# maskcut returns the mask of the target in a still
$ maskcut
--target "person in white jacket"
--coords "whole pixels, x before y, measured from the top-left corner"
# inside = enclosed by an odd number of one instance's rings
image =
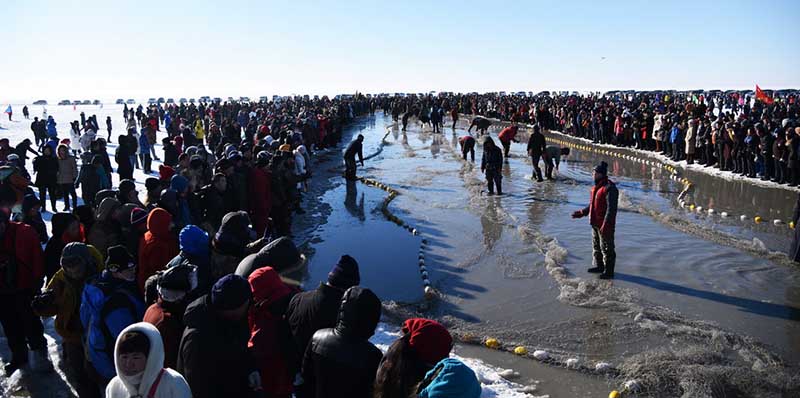
[[[295,173],[298,178],[298,189],[304,191],[302,192],[307,192],[307,182],[308,178],[307,167],[308,161],[306,149],[302,144],[294,151],[295,163]]]
[[[80,129],[76,120],[75,122],[71,124],[70,135],[70,148],[75,156],[79,156],[82,148],[80,140],[81,138]]]
[[[117,375],[111,380],[106,389],[106,398],[130,398],[134,397],[149,398],[192,398],[191,390],[183,376],[175,370],[163,367],[164,361],[164,351],[162,339],[158,330],[151,324],[144,322],[139,322],[126,327],[119,335],[115,345],[114,355]]]

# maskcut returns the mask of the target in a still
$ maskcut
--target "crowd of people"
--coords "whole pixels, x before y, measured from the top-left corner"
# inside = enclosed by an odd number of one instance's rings
[[[295,100],[265,103],[221,103],[124,109],[125,134],[118,136],[113,166],[107,149],[113,125],[107,120],[108,139],[100,137],[95,115],[70,123],[70,138],[61,138],[51,115],[44,124],[38,119],[30,125],[36,144],[27,139],[12,148],[7,139],[0,140],[0,295],[4,301],[0,318],[12,355],[4,367],[7,377],[19,369],[51,371],[41,317],[55,317],[54,326],[61,339],[62,369],[79,397],[340,397],[479,397],[481,386],[471,369],[449,356],[454,341],[447,330],[436,321],[418,318],[405,321],[401,336],[384,354],[369,341],[381,319],[381,301],[370,289],[360,286],[359,265],[353,257],[344,254],[317,289],[303,292],[298,277],[306,259],[291,240],[291,214],[299,212],[304,179],[310,178],[313,153],[339,144],[343,126],[358,115],[376,110],[379,101],[358,96],[342,100]],[[363,164],[360,135],[345,150],[348,178],[357,155]],[[156,172],[150,168],[160,132],[163,161]],[[144,172],[146,192],[138,193],[134,169]],[[49,192],[52,214],[50,231],[43,220]],[[26,169],[27,153],[33,152],[34,179]]]
[[[621,92],[587,95],[552,95],[545,93],[533,96],[490,94],[443,95],[436,97],[410,97],[394,101],[387,109],[397,118],[400,114],[421,115],[420,121],[431,120],[430,114],[451,114],[454,127],[459,114],[479,115],[470,125],[485,133],[491,122],[487,117],[514,123],[538,124],[542,129],[558,131],[595,142],[661,153],[675,161],[684,161],[688,164],[698,164],[749,177],[794,186],[800,185],[800,105],[796,92],[784,91],[758,97],[749,92],[716,90],[699,92],[656,91],[652,92]]]

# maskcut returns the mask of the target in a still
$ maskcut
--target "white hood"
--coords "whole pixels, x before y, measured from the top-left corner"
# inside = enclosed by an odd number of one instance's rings
[[[130,383],[128,377],[122,374],[117,361],[119,344],[119,338],[117,339],[114,350],[115,364],[117,375],[131,396],[141,396],[146,397],[149,392],[150,387],[155,380],[164,365],[164,353],[163,342],[160,333],[152,324],[144,322],[138,322],[127,327],[118,335],[121,336],[128,332],[138,332],[142,333],[148,337],[150,344],[150,349],[147,358],[147,363],[138,390]]]

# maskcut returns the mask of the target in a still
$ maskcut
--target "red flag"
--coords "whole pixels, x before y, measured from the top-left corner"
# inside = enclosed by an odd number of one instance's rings
[[[774,102],[773,98],[769,97],[767,94],[762,91],[758,85],[756,85],[756,100],[760,100],[769,105],[773,103]]]

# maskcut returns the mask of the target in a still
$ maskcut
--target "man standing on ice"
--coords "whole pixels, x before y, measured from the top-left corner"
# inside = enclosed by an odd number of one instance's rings
[[[572,214],[572,218],[579,218],[589,215],[592,229],[594,268],[589,268],[588,272],[601,274],[599,279],[613,279],[616,256],[614,242],[614,237],[618,198],[618,191],[615,184],[608,179],[607,172],[608,163],[602,161],[594,169],[593,176],[595,184],[591,190],[590,205],[581,210],[577,210]]]

